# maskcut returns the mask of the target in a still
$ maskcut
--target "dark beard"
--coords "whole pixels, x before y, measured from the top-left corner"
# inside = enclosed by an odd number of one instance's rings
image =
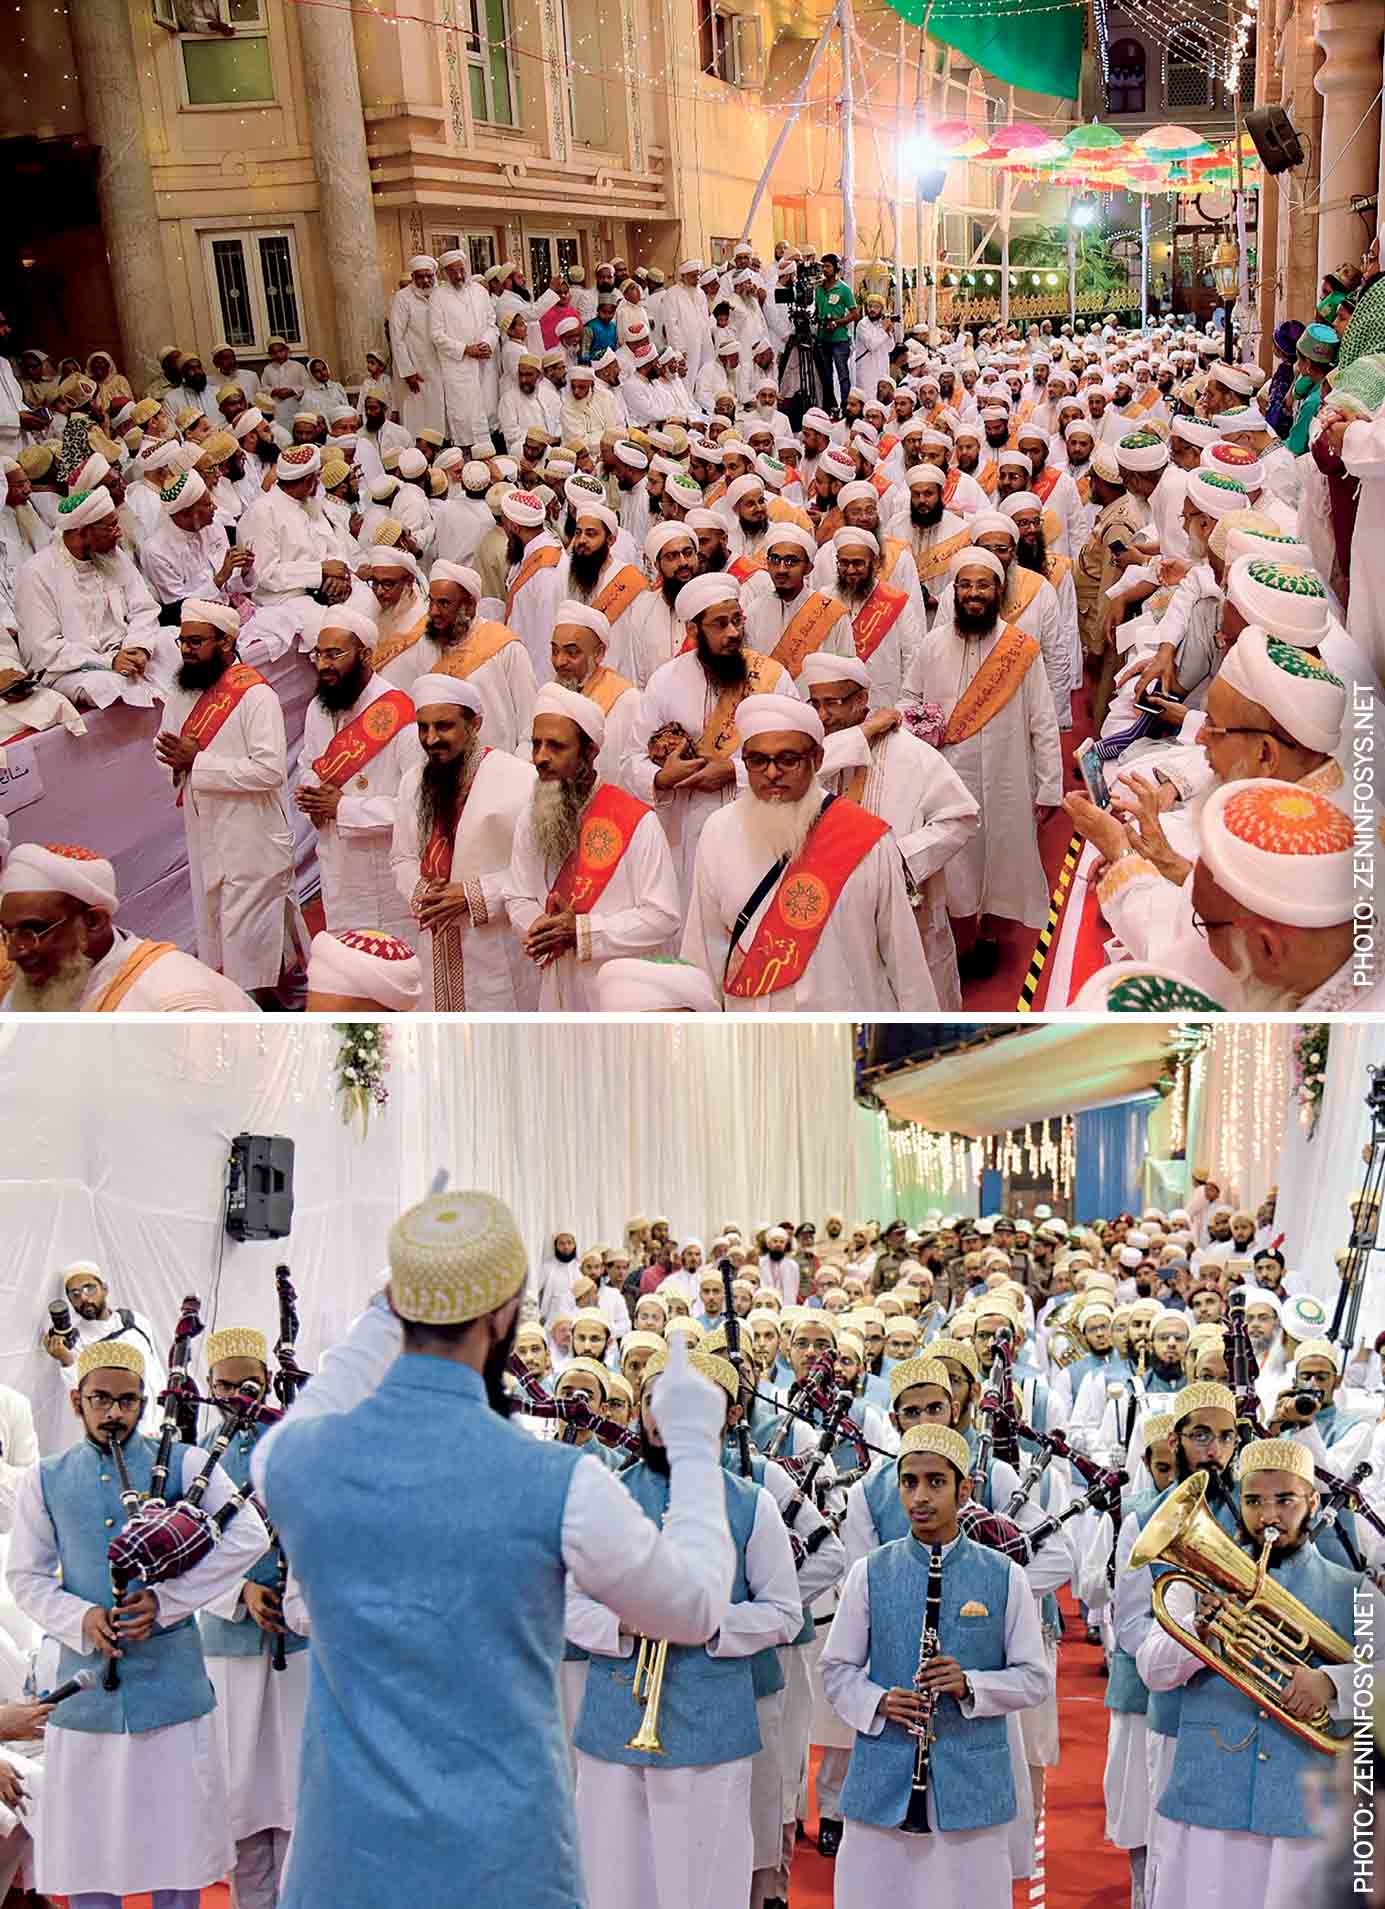
[[[363,692],[369,677],[369,667],[363,657],[348,675],[344,675],[334,686],[319,681],[316,699],[320,707],[331,714],[350,708]]]
[[[280,454],[277,446],[272,439],[267,443],[257,439],[254,445],[254,453],[259,463],[267,467],[276,463]]]
[[[555,1257],[560,1264],[567,1264],[576,1259],[577,1255],[576,1249],[574,1248],[566,1252],[559,1252],[555,1250]]]
[[[591,553],[570,549],[569,556],[570,578],[582,592],[588,593],[595,588],[609,553],[604,546],[599,552]]]
[[[177,673],[176,682],[180,689],[202,692],[219,681],[228,666],[227,660],[219,656],[208,663],[183,662]]]
[[[519,1320],[517,1315],[504,1339],[491,1349],[484,1362],[483,1375],[488,1404],[492,1411],[503,1418],[508,1418],[518,1407],[519,1402],[506,1391],[504,1381],[517,1333]]]
[[[974,616],[965,610],[959,602],[954,604],[954,627],[963,636],[981,638],[992,634],[999,620],[999,604],[988,611]]]
[[[719,655],[712,653],[700,631],[696,634],[696,651],[704,672],[715,687],[722,689],[741,686],[747,681],[748,667],[743,650],[738,650]]]
[[[666,1448],[651,1441],[641,1418],[640,1429],[641,1458],[650,1470],[662,1477],[666,1478],[670,1477],[670,1462]]]
[[[1173,1381],[1181,1378],[1183,1371],[1183,1364],[1181,1359],[1165,1360],[1155,1356],[1151,1360],[1152,1371],[1160,1378],[1167,1381]]]
[[[524,541],[513,530],[506,530],[506,551],[507,561],[511,567],[520,564],[523,560],[526,548]]]
[[[916,528],[928,528],[938,525],[944,513],[944,506],[941,497],[935,506],[925,507],[910,502],[910,520]]]
[[[661,591],[664,599],[670,609],[674,608],[676,600],[684,585],[678,578],[661,577]]]
[[[699,554],[700,574],[718,574],[725,570],[728,560],[728,549],[724,543],[713,549],[709,554]]]
[[[206,372],[191,374],[185,380],[186,388],[200,393],[205,389],[208,381]]]
[[[1231,1466],[1225,1469],[1203,1463],[1193,1467],[1188,1463],[1181,1441],[1175,1438],[1174,1442],[1175,1470],[1177,1482],[1182,1483],[1200,1471],[1205,1473],[1208,1481],[1206,1494],[1209,1505],[1234,1504],[1234,1487],[1230,1478]]]
[[[1017,556],[1020,566],[1041,574],[1045,574],[1047,561],[1047,548],[1045,535],[1041,531],[1033,538],[1019,537],[1017,544]]]
[[[453,760],[440,762],[425,758],[417,794],[417,819],[420,846],[425,847],[440,821],[449,835],[453,832],[471,779],[475,751],[472,747]]]

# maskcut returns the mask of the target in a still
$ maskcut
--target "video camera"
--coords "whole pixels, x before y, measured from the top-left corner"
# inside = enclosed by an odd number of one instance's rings
[[[822,277],[822,267],[815,261],[798,263],[792,285],[776,287],[773,293],[773,302],[790,307],[791,329],[791,342],[810,347],[815,343],[815,290]]]

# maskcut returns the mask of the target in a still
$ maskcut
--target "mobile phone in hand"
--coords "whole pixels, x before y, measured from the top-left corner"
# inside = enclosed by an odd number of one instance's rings
[[[1110,808],[1110,795],[1098,746],[1095,741],[1087,740],[1077,753],[1076,766],[1081,776],[1089,798],[1098,808],[1105,810]]]

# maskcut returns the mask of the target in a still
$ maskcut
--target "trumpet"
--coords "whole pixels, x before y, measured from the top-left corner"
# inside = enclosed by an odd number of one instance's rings
[[[668,1640],[642,1637],[638,1640],[633,1687],[634,1700],[644,1707],[641,1722],[634,1736],[625,1744],[627,1749],[657,1756],[667,1754],[658,1734],[659,1714],[668,1649]]]
[[[1275,1533],[1272,1527],[1258,1562],[1253,1562],[1221,1527],[1206,1506],[1207,1475],[1199,1471],[1175,1489],[1150,1518],[1129,1556],[1132,1569],[1158,1564],[1170,1567],[1153,1584],[1153,1610],[1162,1628],[1202,1662],[1273,1716],[1298,1739],[1327,1755],[1342,1754],[1350,1740],[1331,1736],[1326,1706],[1304,1721],[1291,1715],[1279,1700],[1294,1671],[1316,1659],[1335,1666],[1352,1662],[1352,1646],[1289,1591],[1267,1575]],[[1204,1626],[1205,1638],[1181,1625],[1165,1608],[1169,1587],[1180,1581],[1191,1584],[1200,1596],[1219,1598],[1221,1606]]]

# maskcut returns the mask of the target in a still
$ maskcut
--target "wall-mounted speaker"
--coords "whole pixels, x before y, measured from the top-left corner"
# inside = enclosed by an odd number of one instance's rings
[[[230,1155],[226,1218],[226,1231],[239,1242],[286,1238],[291,1232],[293,1213],[294,1142],[286,1137],[243,1134],[234,1137]]]
[[[1305,155],[1300,139],[1286,111],[1279,105],[1255,106],[1245,113],[1244,124],[1267,174],[1277,174],[1303,163]]]

